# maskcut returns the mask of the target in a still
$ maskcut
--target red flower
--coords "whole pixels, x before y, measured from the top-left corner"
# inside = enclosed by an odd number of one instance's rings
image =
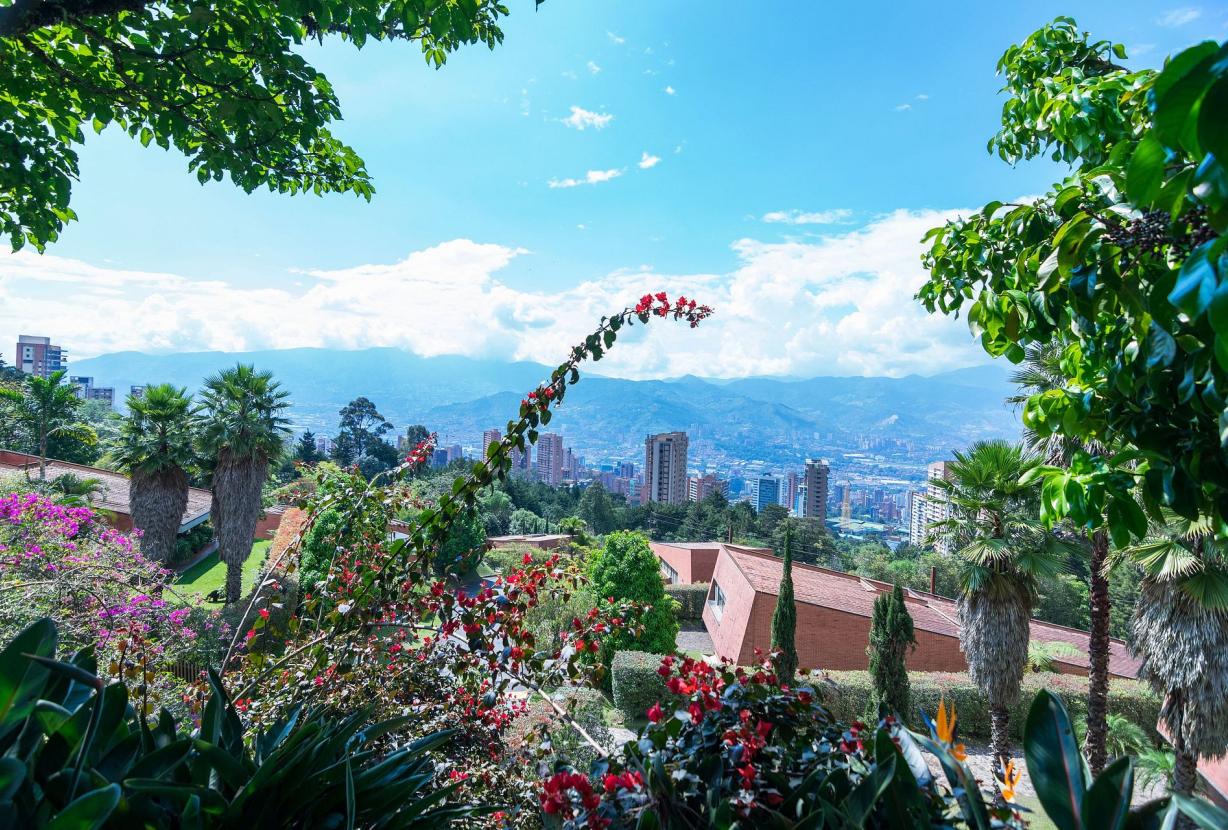
[[[258,612],[261,618],[265,620],[269,619],[270,613],[268,609],[262,608]]]
[[[699,724],[703,718],[703,708],[698,702],[693,702],[687,707],[693,724]]]
[[[647,711],[647,718],[653,723],[657,723],[661,721],[663,717],[663,712],[659,704],[660,703],[654,703]]]
[[[738,773],[742,781],[742,789],[753,789],[755,779],[757,774],[754,765],[748,764],[738,769]]]

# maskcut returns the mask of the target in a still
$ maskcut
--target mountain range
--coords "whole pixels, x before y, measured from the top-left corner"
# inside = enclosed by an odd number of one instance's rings
[[[925,376],[708,379],[690,376],[666,380],[628,380],[588,374],[572,389],[549,427],[590,459],[637,458],[644,434],[681,429],[690,433],[693,459],[714,463],[738,461],[780,464],[835,450],[871,450],[892,457],[932,458],[983,437],[1018,437],[1018,416],[1003,400],[1012,390],[1007,366],[993,364]],[[353,398],[366,395],[401,432],[407,424],[421,423],[438,432],[442,442],[479,447],[483,429],[504,425],[515,413],[522,394],[548,376],[550,368],[537,363],[474,359],[456,356],[422,357],[396,348],[360,350],[300,349],[238,353],[208,352],[172,354],[116,353],[73,362],[70,373],[94,377],[95,386],[114,386],[119,399],[134,385],[166,381],[195,390],[206,376],[238,361],[270,370],[291,394],[293,425],[327,434],[335,433],[338,410]]]

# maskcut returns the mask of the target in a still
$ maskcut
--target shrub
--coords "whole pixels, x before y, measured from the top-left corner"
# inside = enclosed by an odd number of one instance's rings
[[[931,673],[911,672],[909,676],[913,714],[920,710],[932,716],[941,698],[957,707],[959,735],[967,739],[988,740],[991,734],[988,701],[966,673]],[[1085,718],[1088,698],[1087,679],[1076,675],[1036,673],[1025,675],[1019,702],[1010,710],[1011,739],[1019,741],[1030,703],[1039,691],[1048,690],[1062,697],[1073,719]],[[873,687],[869,673],[864,671],[818,673],[824,680],[816,680],[815,685],[823,694],[826,704],[838,720],[851,720],[863,717],[871,707]],[[1141,728],[1154,740],[1161,702],[1148,686],[1139,681],[1113,678],[1110,685],[1109,713],[1121,715]]]
[[[176,537],[175,546],[171,559],[170,564],[179,565],[188,561],[199,551],[212,540],[214,534],[212,526],[208,521],[204,521],[182,534]]]
[[[139,712],[141,697],[129,698],[126,686],[96,677],[97,664],[88,648],[65,662],[56,662],[57,625],[45,617],[21,632],[0,653],[0,687],[9,690],[8,704],[0,710],[0,750],[4,756],[5,787],[0,795],[0,809],[10,827],[99,827],[103,826],[182,827],[185,812],[197,828],[272,827],[350,826],[442,830],[492,810],[447,800],[446,780],[437,775],[431,753],[449,741],[453,733],[440,732],[401,746],[382,745],[377,753],[372,744],[403,724],[397,722],[369,723],[363,709],[342,717],[291,706],[264,731],[247,738],[240,714],[247,701],[231,701],[216,674],[210,673],[211,693],[198,727],[179,725],[168,711],[148,720]]]
[[[618,532],[608,536],[603,547],[590,561],[589,571],[594,595],[600,599],[640,603],[651,607],[639,615],[639,631],[627,626],[615,629],[602,642],[600,657],[604,665],[609,665],[615,651],[629,648],[661,654],[674,652],[679,625],[674,616],[672,603],[666,595],[660,576],[659,562],[642,533]]]
[[[916,646],[913,621],[907,610],[901,588],[897,583],[892,592],[880,594],[874,602],[869,649],[869,670],[875,690],[869,709],[876,719],[880,706],[884,705],[892,712],[907,720],[912,718],[908,675],[906,669],[906,651]]]
[[[612,661],[611,674],[614,704],[628,720],[641,721],[650,707],[655,703],[665,704],[670,695],[659,672],[662,662],[662,655],[630,650],[616,652]]]
[[[676,602],[676,616],[680,621],[693,622],[702,621],[703,610],[710,587],[710,583],[673,584],[665,586],[665,595]]]

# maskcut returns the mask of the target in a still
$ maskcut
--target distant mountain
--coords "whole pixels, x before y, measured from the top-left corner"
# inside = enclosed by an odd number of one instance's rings
[[[868,449],[915,462],[986,437],[1016,437],[1018,418],[1003,402],[1011,390],[1006,367],[991,365],[921,377],[818,377],[807,379],[750,378],[720,381],[688,376],[667,380],[635,381],[588,375],[570,391],[550,427],[591,457],[636,457],[644,434],[682,428],[690,433],[694,456],[709,462],[762,461],[771,464],[793,463],[811,454]],[[356,350],[301,349],[239,353],[210,352],[166,355],[119,353],[73,362],[72,374],[93,376],[97,385],[114,386],[121,397],[134,384],[168,381],[196,390],[205,376],[241,360],[272,371],[292,395],[294,425],[330,433],[335,430],[338,409],[357,396],[367,395],[400,430],[410,423],[425,423],[446,441],[476,446],[484,429],[504,425],[515,413],[522,394],[549,375],[550,368],[539,364],[445,356],[424,358],[395,348]]]

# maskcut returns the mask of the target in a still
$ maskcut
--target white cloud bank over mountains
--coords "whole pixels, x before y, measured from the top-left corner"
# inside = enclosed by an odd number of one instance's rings
[[[851,232],[805,241],[736,240],[737,267],[725,274],[668,274],[645,270],[618,271],[559,292],[526,291],[500,280],[499,272],[515,258],[532,254],[514,247],[457,239],[415,252],[395,264],[372,264],[286,276],[287,288],[260,288],[170,274],[119,270],[27,251],[0,256],[0,351],[7,352],[16,333],[52,333],[76,358],[129,349],[148,351],[246,350],[320,346],[336,348],[402,347],[422,355],[454,354],[558,363],[603,315],[633,303],[648,290],[684,294],[716,307],[716,315],[696,330],[658,321],[626,332],[599,370],[624,377],[787,375],[879,375],[928,374],[986,361],[963,322],[928,315],[912,298],[925,277],[919,261],[921,234],[954,213],[896,211]]]

